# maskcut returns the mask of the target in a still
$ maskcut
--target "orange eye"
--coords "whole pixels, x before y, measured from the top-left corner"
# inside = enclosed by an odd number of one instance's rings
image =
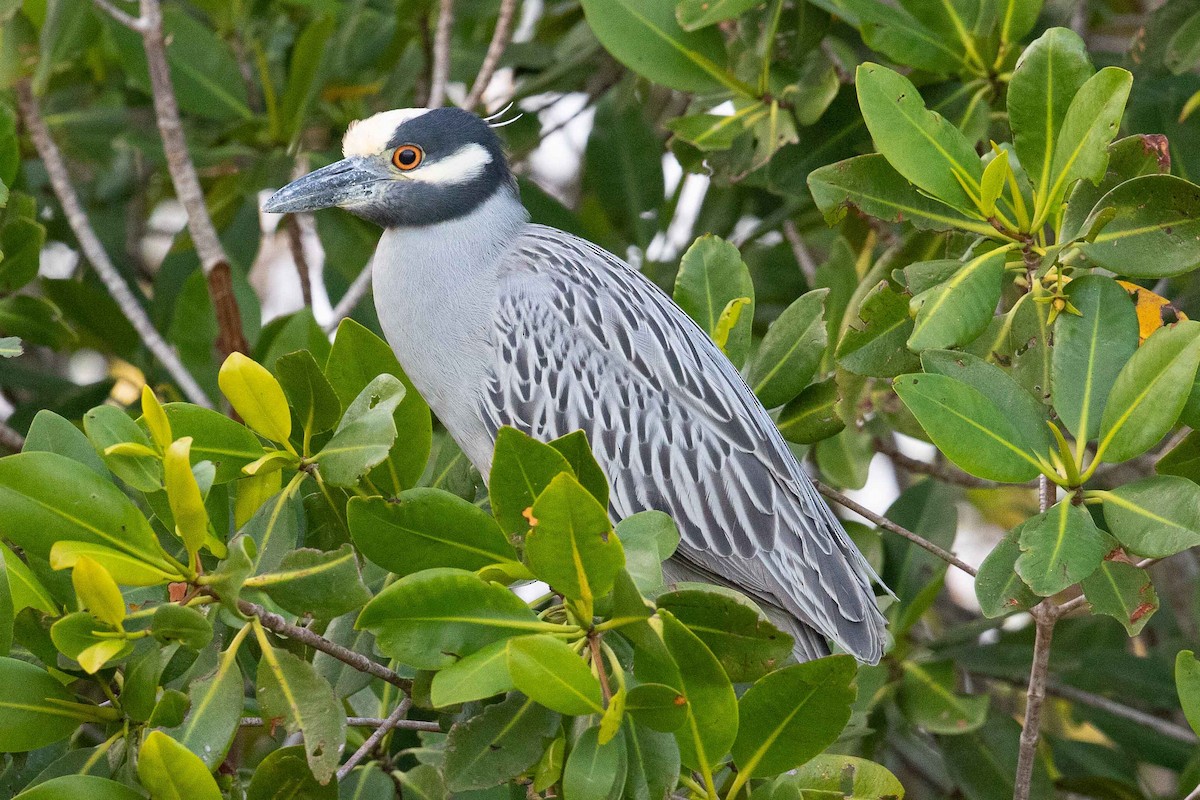
[[[395,150],[392,157],[392,162],[396,168],[405,171],[411,170],[419,166],[423,159],[423,151],[418,147],[414,145],[402,145]]]

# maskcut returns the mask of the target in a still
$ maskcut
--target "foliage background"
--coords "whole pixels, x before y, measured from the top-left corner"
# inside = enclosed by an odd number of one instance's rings
[[[116,480],[134,501],[79,497],[82,515],[127,503],[177,558],[226,582],[197,595],[198,577],[164,572],[148,588],[102,556],[80,564],[49,544],[70,537],[55,522],[37,533],[16,524],[23,499],[53,488],[60,502],[86,482],[59,462],[0,460],[4,648],[38,675],[5,661],[6,680],[36,682],[52,674],[84,705],[56,740],[9,742],[0,793],[55,775],[99,774],[155,795],[190,762],[151,730],[176,730],[194,680],[216,680],[225,651],[252,685],[238,712],[276,716],[255,677],[268,653],[335,689],[334,708],[311,713],[322,721],[363,715],[378,722],[402,706],[388,678],[324,664],[295,622],[382,664],[378,650],[351,627],[359,607],[403,569],[372,549],[347,521],[348,496],[393,496],[419,484],[483,502],[484,484],[398,381],[371,384],[377,373],[399,373],[367,330],[379,330],[362,279],[378,232],[341,211],[289,219],[265,227],[258,211],[263,192],[336,158],[348,122],[381,110],[447,99],[496,110],[512,99],[525,115],[501,130],[534,219],[583,235],[628,259],[667,289],[726,349],[848,517],[850,530],[897,596],[888,609],[895,641],[883,665],[860,668],[847,728],[818,741],[825,758],[860,757],[887,767],[912,797],[1193,797],[1199,779],[1200,668],[1189,653],[1197,638],[1196,561],[1188,548],[1200,542],[1200,11],[1191,0],[0,1],[0,392],[8,415],[0,437],[9,451],[54,452]],[[325,569],[352,567],[343,604],[225,553],[281,485],[302,487],[292,539]],[[233,722],[211,732],[215,743],[237,734],[231,759],[218,766],[219,792],[257,792],[333,768],[287,732],[315,730],[293,719],[278,729]],[[362,754],[343,796],[390,796],[398,785],[427,797],[446,791],[436,732],[397,729]],[[314,457],[365,388],[399,410],[370,419],[367,456],[349,465]],[[885,772],[879,783],[755,783],[756,794],[877,797],[896,792]],[[202,453],[206,432],[276,453],[251,476],[213,449]],[[151,698],[125,697],[152,640],[189,652],[195,664],[166,660],[145,683]],[[415,697],[410,721],[434,726],[482,718],[481,696],[453,714]],[[158,398],[239,410],[246,427],[223,428],[190,406],[167,404],[165,428],[151,420]],[[245,351],[279,379],[279,402],[258,420],[235,384],[271,394],[275,378],[234,356]],[[161,621],[148,610],[212,596],[229,607]],[[370,354],[337,375],[326,336],[347,316],[338,342]],[[947,551],[963,552],[977,581],[947,591]],[[563,728],[562,752],[605,752],[582,725]],[[529,763],[494,782],[537,787]],[[574,784],[580,798],[632,789]],[[282,618],[238,607],[238,590]],[[170,595],[163,575],[183,577],[187,596]],[[394,484],[364,473],[385,458]],[[738,790],[735,773],[716,771],[721,791]],[[182,129],[162,106],[164,76]],[[15,730],[45,726],[45,718],[8,720]],[[464,566],[435,550],[426,566]],[[352,726],[347,755],[367,738]],[[717,298],[701,297],[700,282],[717,287]]]

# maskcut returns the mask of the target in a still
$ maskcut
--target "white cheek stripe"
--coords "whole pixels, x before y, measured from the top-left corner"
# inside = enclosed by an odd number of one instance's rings
[[[477,143],[470,143],[460,148],[451,155],[418,167],[410,172],[404,173],[405,177],[418,182],[443,185],[453,185],[467,183],[480,176],[492,161],[492,154],[483,146]]]

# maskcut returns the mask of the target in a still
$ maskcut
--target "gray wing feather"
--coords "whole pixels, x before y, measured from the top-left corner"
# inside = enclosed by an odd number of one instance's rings
[[[588,242],[550,228],[531,225],[503,258],[493,340],[495,358],[484,388],[483,419],[492,432],[507,424],[544,440],[584,429],[611,483],[611,510],[617,519],[648,508],[670,512],[681,529],[681,556],[699,571],[735,583],[769,603],[781,607],[865,661],[876,662],[882,654],[884,622],[870,590],[870,569],[792,456],[771,419],[736,370],[712,342],[660,289],[620,260]]]

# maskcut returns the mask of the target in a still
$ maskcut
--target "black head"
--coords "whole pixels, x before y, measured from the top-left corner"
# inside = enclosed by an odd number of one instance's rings
[[[294,181],[276,192],[264,205],[265,211],[281,213],[340,207],[384,227],[408,227],[430,225],[467,215],[498,191],[515,191],[515,185],[496,133],[480,117],[458,108],[406,109],[384,112],[351,125],[343,140],[344,159]]]

